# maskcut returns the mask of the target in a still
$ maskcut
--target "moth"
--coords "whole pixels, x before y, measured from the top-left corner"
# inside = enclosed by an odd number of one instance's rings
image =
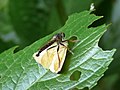
[[[53,38],[45,45],[41,48],[37,52],[33,54],[33,56],[37,63],[41,64],[44,68],[48,69],[52,72],[57,73],[60,71],[61,71],[62,67],[64,63],[67,51],[68,49],[69,51],[68,44],[68,40],[64,40],[65,34],[61,32],[62,33],[59,33],[53,36]]]

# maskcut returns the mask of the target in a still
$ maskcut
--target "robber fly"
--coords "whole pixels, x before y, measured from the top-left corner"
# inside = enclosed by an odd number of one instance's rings
[[[48,69],[50,69],[50,71],[57,73],[60,71],[61,71],[63,64],[64,63],[67,51],[68,50],[70,51],[68,47],[68,40],[64,40],[65,34],[63,33],[59,33],[55,35],[54,35],[52,39],[45,45],[39,49],[39,51],[33,54],[34,59],[45,68]]]

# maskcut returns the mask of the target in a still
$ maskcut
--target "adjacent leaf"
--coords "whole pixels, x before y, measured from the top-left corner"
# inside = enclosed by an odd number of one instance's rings
[[[0,0],[0,9],[5,7],[8,1],[9,0]]]
[[[15,0],[11,0],[8,5],[9,7],[9,13],[11,20],[12,23],[14,27],[16,32],[22,40],[24,45],[23,46],[27,45],[31,43],[39,38],[44,37],[42,36],[46,35],[52,31],[50,31],[48,32],[46,28],[47,28],[47,26],[51,9],[54,3],[53,0],[49,1],[49,0],[21,0],[17,1]],[[24,32],[24,36],[23,34]]]
[[[55,90],[53,89],[60,90],[64,90],[68,89],[75,88],[81,89],[85,87],[91,88],[96,85],[97,81],[102,77],[104,72],[105,72],[112,60],[112,57],[115,51],[114,49],[110,51],[104,51],[100,48],[98,46],[98,42],[100,38],[106,30],[107,29],[106,25],[102,25],[102,26],[88,28],[88,26],[92,24],[95,20],[102,18],[94,15],[95,14],[90,14],[90,11],[83,11],[85,12],[77,13],[71,15],[65,25],[60,29],[52,34],[45,37],[37,41],[31,45],[20,51],[14,54],[10,53],[14,50],[12,49],[1,54],[0,58],[2,59],[0,63],[4,69],[0,71],[1,78],[0,81],[0,85],[2,88],[4,90],[12,89],[17,90],[24,90],[28,89],[33,90],[44,90],[48,89]],[[45,69],[40,65],[38,65],[35,61],[32,56],[34,52],[35,52],[42,46],[49,41],[49,40],[54,34],[60,32],[64,32],[66,35],[66,39],[68,39],[72,36],[75,36],[81,41],[79,42],[73,46],[73,49],[74,55],[68,54],[62,72],[59,74],[55,74]],[[80,71],[81,73],[80,78],[77,79],[79,80],[74,80],[70,79],[71,75],[76,71]],[[8,56],[5,59],[4,56]]]
[[[119,13],[120,7],[120,0],[118,0],[114,3],[113,7],[114,6],[112,10],[112,13],[110,14],[112,14],[110,19],[107,20],[110,20],[111,19],[112,24],[108,31],[105,33],[101,40],[101,47],[104,47],[102,48],[107,49],[116,48],[117,50],[114,56],[114,60],[112,64],[111,64],[109,69],[106,74],[107,75],[112,75],[118,73],[120,74],[120,68],[119,70],[120,64],[119,62],[120,58],[119,60],[120,56],[120,34],[119,36],[120,30],[120,11]],[[116,85],[115,87],[117,88]]]
[[[3,9],[0,9],[0,53],[9,48],[17,44],[15,43],[18,43],[19,39],[18,41],[17,35],[16,35],[12,26],[10,20],[7,9],[7,1],[9,0],[0,0],[0,8],[1,6],[1,4],[5,6],[3,7],[2,8]]]
[[[87,1],[89,0],[85,0],[81,2],[80,0],[76,0],[75,2],[72,0],[64,0],[64,2],[66,9],[67,14],[70,15],[71,13],[78,12],[85,10],[88,10],[90,8],[90,4],[93,3],[95,3],[95,1],[91,0]]]

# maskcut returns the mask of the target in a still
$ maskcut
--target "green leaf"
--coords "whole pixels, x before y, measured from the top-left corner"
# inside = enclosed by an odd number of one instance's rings
[[[51,12],[50,12],[54,3],[53,0],[49,1],[49,0],[22,0],[18,1],[14,0],[11,0],[8,4],[9,9],[9,13],[11,21],[14,27],[16,32],[19,36],[25,45],[22,46],[24,46],[30,44],[34,41],[37,40],[45,35],[46,35],[51,32],[53,31],[47,31],[47,27],[49,18]]]
[[[109,29],[103,36],[101,40],[101,45],[100,43],[101,47],[104,47],[102,48],[107,49],[116,48],[117,50],[114,56],[114,60],[112,64],[110,65],[110,69],[108,70],[106,74],[108,75],[112,75],[118,73],[120,74],[120,68],[119,70],[120,64],[119,62],[120,58],[120,34],[119,36],[120,30],[120,11],[119,13],[120,7],[120,0],[119,0],[115,2],[114,5],[113,9],[111,13],[111,17],[113,18],[108,17],[110,18],[106,20],[110,20],[112,23],[111,27]],[[116,85],[115,87],[117,88]]]
[[[0,9],[4,8],[6,5],[8,1],[9,0],[0,0]]]
[[[2,90],[14,89],[15,90],[23,90],[27,89],[34,90],[42,90],[51,89],[64,90],[68,89],[75,88],[81,89],[86,87],[91,88],[96,85],[97,81],[102,77],[104,72],[107,70],[108,66],[112,61],[112,57],[115,51],[115,49],[114,49],[110,51],[104,51],[98,46],[98,42],[100,38],[107,29],[107,25],[103,25],[101,26],[88,28],[89,24],[90,25],[96,20],[100,19],[102,17],[95,16],[94,14],[90,14],[90,11],[85,11],[80,13],[76,13],[70,16],[66,23],[62,28],[55,32],[37,41],[31,45],[20,51],[14,54],[12,54],[13,48],[7,51],[2,53],[0,56],[1,60],[0,65],[2,66],[0,70],[1,79],[0,80],[0,85],[2,88]],[[62,72],[59,74],[55,74],[45,69],[40,65],[38,65],[35,61],[32,56],[36,51],[51,39],[54,34],[59,32],[64,32],[66,35],[66,39],[68,39],[73,36],[75,36],[81,41],[74,45],[72,50],[74,53],[74,55],[68,54]],[[76,71],[81,73],[79,78],[75,80],[70,78]]]

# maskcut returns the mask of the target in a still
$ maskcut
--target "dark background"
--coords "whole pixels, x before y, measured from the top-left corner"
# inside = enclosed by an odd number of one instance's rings
[[[119,60],[120,54],[120,0],[0,0],[0,53],[14,46],[19,45],[19,46],[18,50],[22,49],[28,45],[32,44],[35,41],[53,32],[63,26],[69,15],[76,12],[80,12],[85,10],[89,10],[91,3],[95,3],[95,9],[96,9],[93,13],[99,16],[104,16],[103,18],[93,23],[90,27],[94,27],[105,23],[108,24],[112,24],[108,27],[108,31],[104,34],[99,43],[99,46],[105,50],[109,50],[114,48],[118,49],[117,50],[114,56],[114,61],[110,64],[109,68],[105,73],[104,77],[103,77],[99,80],[98,85],[93,88],[93,90],[116,90],[120,89],[120,58]]]

